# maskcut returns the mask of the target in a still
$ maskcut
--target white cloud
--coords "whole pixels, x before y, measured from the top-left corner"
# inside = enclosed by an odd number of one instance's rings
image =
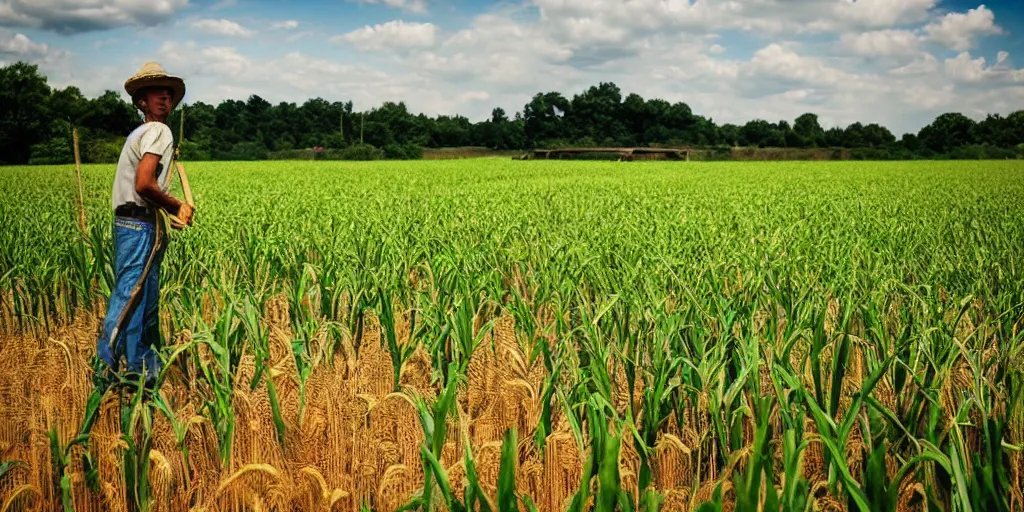
[[[462,114],[474,120],[486,119],[493,107],[503,107],[512,117],[537,92],[559,91],[569,98],[600,82],[614,81],[623,93],[688,103],[697,114],[712,117],[716,123],[743,123],[755,118],[792,120],[804,112],[816,112],[825,126],[878,122],[896,133],[915,131],[944,111],[1001,112],[1024,105],[1024,72],[1011,68],[1009,54],[1001,52],[985,60],[967,53],[947,61],[934,47],[970,44],[991,31],[985,23],[983,7],[951,17],[937,12],[937,0],[665,0],[530,0],[527,5],[507,4],[447,32],[432,24],[398,20],[360,28],[330,38],[339,45],[329,58],[289,50],[288,43],[322,30],[314,23],[275,20],[261,25],[279,30],[280,48],[254,47],[250,41],[210,46],[173,39],[156,56],[140,55],[114,69],[100,69],[84,60],[77,67],[56,61],[41,67],[56,84],[76,83],[87,95],[114,89],[143,62],[155,57],[172,73],[185,77],[189,84],[188,101],[216,102],[258,94],[273,103],[322,97],[332,101],[354,100],[357,109],[377,107],[384,101],[405,101],[411,111],[429,114]],[[54,47],[39,54],[41,43],[17,41],[0,33],[0,48],[34,48],[39,62],[54,58]],[[757,50],[743,45],[754,38],[727,39],[728,32],[749,31],[764,41]],[[408,10],[413,3],[408,0],[377,0],[370,2]],[[0,0],[0,19],[11,4]],[[805,38],[809,32],[823,33],[824,37]]]
[[[414,13],[425,13],[427,10],[427,6],[425,0],[349,0],[369,4],[380,4],[392,8],[402,9],[403,10]]]
[[[542,22],[560,26],[570,32],[576,24],[578,33],[584,40],[593,33],[579,28],[606,27],[613,32],[602,34],[608,37],[622,38],[617,32],[625,31],[631,35],[643,37],[659,31],[695,34],[712,33],[723,30],[738,30],[770,35],[789,33],[811,33],[857,31],[868,29],[885,29],[925,20],[939,0],[741,0],[719,1],[695,0],[530,0],[539,9]]]
[[[18,33],[7,39],[0,39],[0,55],[31,56],[45,55],[49,51],[49,47],[44,43],[36,43],[23,34]]]
[[[855,54],[870,57],[905,56],[917,54],[920,40],[919,36],[908,30],[899,30],[890,29],[886,30],[844,34],[840,39],[840,48]]]
[[[235,47],[225,46],[214,46],[201,48],[194,41],[182,44],[169,41],[163,44],[158,52],[166,69],[173,74],[181,76],[187,80],[189,76],[215,75],[231,75],[238,76],[251,71],[254,67],[253,61],[238,52]]]
[[[478,102],[486,101],[490,99],[490,94],[485,91],[466,91],[459,94],[459,100],[465,102],[473,101]]]
[[[922,21],[926,18],[930,10],[937,5],[938,0],[841,0],[832,7],[837,22],[845,21],[864,28],[886,28],[907,23]]]
[[[741,63],[732,61],[721,61],[712,58],[708,55],[698,54],[693,56],[685,63],[675,64],[659,68],[655,73],[655,78],[659,80],[667,79],[685,81],[706,80],[719,80],[730,84],[738,78],[741,68]]]
[[[614,81],[623,92],[689,103],[696,113],[714,118],[716,122],[743,123],[755,117],[790,120],[807,111],[819,113],[824,123],[843,126],[855,121],[881,123],[896,132],[915,131],[947,109],[983,108],[971,92],[959,92],[953,82],[943,78],[942,63],[918,47],[920,32],[892,29],[868,36],[865,41],[847,40],[884,53],[899,54],[898,61],[891,58],[857,64],[842,55],[823,53],[828,44],[768,43],[746,61],[724,56],[703,32],[632,32],[624,44],[629,53],[611,51],[593,34],[562,31],[566,24],[554,14],[571,17],[586,10],[585,2],[574,0],[542,0],[552,6],[536,21],[517,21],[509,13],[478,16],[469,27],[446,36],[438,35],[435,46],[402,55],[398,61],[409,75],[426,79],[446,96],[459,98],[462,91],[487,90],[491,98],[488,102],[463,102],[460,111],[475,119],[483,118],[492,106],[500,106],[510,112],[518,111],[536,92],[559,91],[569,97],[601,81]],[[589,14],[598,13],[603,4],[599,0]],[[902,19],[920,17],[905,10]],[[615,33],[602,36],[610,40],[619,36]],[[414,111],[420,102],[409,104]]]
[[[254,35],[253,31],[245,28],[238,23],[227,19],[199,19],[191,22],[190,26],[197,29],[210,34],[232,37],[250,37]]]
[[[386,101],[405,101],[412,110],[447,114],[466,113],[465,104],[479,104],[489,112],[490,106],[482,91],[467,89],[452,93],[414,74],[408,73],[393,74],[362,65],[350,65],[293,52],[271,59],[249,57],[234,47],[203,47],[193,42],[185,43],[167,42],[157,54],[167,69],[184,78],[189,86],[186,102],[203,101],[215,104],[225,98],[244,99],[255,93],[273,103],[288,101],[300,103],[312,98],[321,97],[331,101],[353,100],[357,109],[370,109]]]
[[[983,5],[975,9],[971,9],[966,13],[950,13],[937,22],[929,24],[923,28],[929,41],[944,45],[954,50],[963,51],[975,47],[978,36],[1001,34],[1003,29],[994,23],[994,13]]]
[[[300,24],[297,20],[285,20],[287,21],[276,22],[271,25],[271,28],[275,30],[292,30],[298,28]]]
[[[188,0],[98,0],[0,0],[0,25],[38,28],[66,34],[107,29],[123,26],[153,26],[168,21],[174,14],[188,5]]]
[[[744,73],[749,76],[772,77],[782,80],[824,85],[834,85],[842,81],[849,79],[853,76],[842,70],[830,67],[822,60],[818,58],[804,56],[791,49],[785,48],[779,44],[773,43],[755,52],[750,62],[745,65]]]
[[[285,41],[292,43],[315,34],[313,31],[301,31],[292,34],[286,37]]]
[[[796,102],[804,100],[814,94],[815,90],[813,89],[794,89],[785,92],[782,95],[783,98],[791,102]]]
[[[969,52],[963,52],[954,58],[946,59],[944,68],[946,76],[957,81],[971,83],[978,83],[994,81],[1013,82],[1019,82],[1024,81],[1024,69],[1020,70],[1009,67],[1005,64],[1009,56],[1008,52],[1002,51],[997,54],[997,61],[993,66],[987,66],[985,57],[972,58]]]
[[[385,23],[372,26],[368,25],[343,35],[330,38],[334,42],[346,42],[364,50],[400,49],[404,50],[429,47],[434,45],[438,27],[430,23],[409,23],[399,20],[395,20]]]
[[[23,61],[39,65],[45,75],[46,71],[55,67],[64,65],[69,61],[69,52],[58,48],[54,48],[46,44],[34,41],[25,35],[20,33],[11,34],[0,30],[0,66],[4,66],[17,61]]]
[[[35,41],[23,34],[10,32],[4,29],[0,29],[0,68],[20,61],[38,66],[40,73],[48,78],[48,82],[51,87],[60,88],[66,85],[81,85],[81,82],[73,82],[68,79],[75,73],[80,78],[93,73],[94,69],[82,70],[76,70],[70,65],[71,55],[68,51],[43,43]],[[96,94],[103,93],[100,89]]]
[[[924,53],[912,61],[904,65],[890,70],[889,74],[900,76],[920,76],[934,74],[939,68],[937,59],[931,53]]]
[[[627,30],[617,25],[608,24],[604,20],[589,18],[569,18],[562,22],[564,33],[568,40],[581,44],[624,43],[629,35]]]

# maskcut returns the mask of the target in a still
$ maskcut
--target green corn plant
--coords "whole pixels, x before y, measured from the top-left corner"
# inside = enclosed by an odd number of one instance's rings
[[[93,258],[92,267],[94,273],[99,279],[100,293],[105,297],[109,297],[114,287],[115,281],[113,265],[114,257],[114,250],[108,226],[94,223],[89,228],[89,241],[87,245],[91,249],[90,254]]]
[[[493,508],[489,500],[480,483],[479,476],[474,459],[470,440],[468,435],[463,434],[464,458],[464,463],[468,485],[465,491],[465,507],[466,511],[492,512]]]
[[[241,319],[241,324],[252,345],[256,370],[249,385],[250,391],[256,390],[267,369],[267,360],[270,352],[269,341],[269,332],[261,324],[259,320],[259,311],[247,298],[238,306],[238,312]],[[285,426],[274,381],[272,375],[266,375],[267,390],[271,406],[272,417],[278,442],[283,449],[285,444]],[[302,400],[300,396],[300,418]]]
[[[724,509],[722,489],[722,484],[718,483],[715,488],[711,500],[701,504],[695,508],[695,512],[722,512]]]
[[[449,374],[453,377],[445,386],[442,392],[434,402],[428,405],[422,397],[414,401],[425,436],[425,444],[421,449],[424,459],[425,482],[422,497],[422,506],[425,511],[431,510],[432,498],[432,475],[436,476],[439,486],[441,476],[433,466],[440,466],[436,461],[440,455],[445,442],[447,431],[446,424],[448,416],[455,411],[458,387],[463,383],[465,377],[453,368]]]
[[[779,512],[792,511],[807,511],[811,506],[809,495],[809,484],[804,476],[800,462],[802,452],[806,449],[808,443],[802,440],[802,432],[798,432],[796,428],[789,428],[783,435],[783,455],[785,476],[785,482],[778,499],[778,508]],[[771,464],[766,462],[765,469],[771,468]]]
[[[112,378],[103,370],[105,364],[97,356],[92,359],[93,377],[93,388],[87,400],[82,425],[78,435],[68,445],[65,449],[65,457],[69,456],[71,448],[76,445],[83,445],[84,453],[82,457],[82,462],[88,486],[93,493],[100,492],[98,468],[94,461],[89,442],[89,436],[97,418],[102,398],[114,383]]]
[[[14,469],[21,467],[27,467],[22,461],[18,460],[6,460],[0,463],[0,483],[2,483],[4,478],[6,477],[8,473],[12,473]]]
[[[414,351],[416,347],[415,343],[410,342],[400,347],[396,338],[396,328],[394,310],[394,299],[382,290],[378,293],[378,316],[381,326],[381,332],[390,354],[393,367],[393,373],[394,391],[398,393],[401,389],[400,380],[401,367],[408,358]],[[415,324],[409,329],[415,333]]]
[[[534,437],[534,441],[537,445],[542,452],[545,446],[547,437],[552,431],[552,402],[555,397],[556,388],[561,374],[562,359],[559,359],[549,374],[545,377],[541,394],[541,411],[539,420]]]
[[[316,270],[311,264],[302,264],[302,271],[297,283],[291,290],[289,297],[289,311],[293,332],[296,337],[292,342],[292,350],[297,367],[296,370],[299,377],[299,391],[300,395],[298,420],[300,425],[303,421],[306,402],[306,386],[309,377],[312,373],[314,362],[319,362],[324,355],[321,353],[313,354],[310,342],[315,338],[320,330],[322,323],[313,309],[315,304],[321,303],[316,298],[322,296],[322,289],[319,284]]]
[[[469,509],[461,502],[457,498],[451,488],[450,481],[445,470],[441,465],[436,455],[431,452],[426,445],[421,445],[420,449],[424,464],[425,474],[433,476],[446,503],[447,510],[451,512],[468,512]],[[424,487],[424,496],[416,503],[425,511],[431,511],[431,500],[428,490],[431,487]],[[428,478],[425,483],[430,484],[430,480]]]
[[[586,404],[586,413],[588,420],[589,439],[591,443],[590,454],[584,464],[583,477],[579,491],[574,495],[568,510],[572,512],[582,511],[585,504],[590,499],[590,479],[597,477],[597,492],[594,498],[594,511],[607,512],[621,511],[632,512],[635,508],[632,497],[621,488],[621,479],[619,471],[619,454],[626,427],[623,421],[614,418],[614,411],[609,411],[602,400],[592,397]],[[618,431],[613,433],[609,429],[609,423],[614,424]]]
[[[519,512],[515,476],[518,454],[518,437],[514,428],[506,432],[503,442],[500,461],[497,494],[497,512]]]
[[[244,334],[234,307],[227,307],[220,315],[212,329],[199,319],[200,326],[195,335],[196,345],[206,345],[214,357],[210,364],[200,359],[197,351],[192,351],[196,366],[200,369],[201,375],[209,387],[209,395],[204,397],[203,406],[216,430],[218,439],[221,463],[224,467],[228,465],[234,429],[234,416],[232,404],[235,371],[244,349]]]
[[[771,399],[767,396],[758,396],[755,388],[753,400],[755,404],[754,411],[755,418],[753,447],[750,453],[745,472],[736,471],[734,478],[734,488],[736,496],[736,501],[735,505],[737,510],[770,510],[774,511],[780,509],[779,498],[773,486],[773,464],[770,457],[766,457],[768,444],[772,437],[772,433],[768,422],[771,411]],[[768,488],[763,501],[761,498],[762,484]]]
[[[1003,443],[1006,419],[994,419],[992,412],[994,404],[993,393],[987,390],[989,385],[976,355],[977,351],[971,351],[960,345],[962,355],[968,362],[973,373],[972,392],[978,399],[964,403],[956,414],[951,427],[949,452],[958,495],[965,510],[977,510],[1010,511],[1010,506],[1007,498],[1010,494],[1011,485],[1007,477],[1009,462]],[[982,442],[981,452],[972,452],[967,446],[961,426],[971,423],[967,415],[973,409],[981,414]]]
[[[70,256],[73,270],[76,277],[74,281],[75,298],[74,300],[76,308],[83,308],[90,311],[93,307],[93,296],[95,269],[93,266],[95,260],[91,255],[91,248],[88,243],[84,238],[80,238],[77,242],[71,245]]]
[[[122,458],[122,473],[124,481],[136,510],[143,512],[150,510],[152,503],[151,489],[149,480],[150,450],[152,445],[153,407],[152,403],[143,399],[148,392],[145,389],[144,379],[140,377],[137,390],[126,402],[122,399],[120,419],[122,439],[127,447]]]
[[[452,361],[457,363],[453,366],[449,364],[445,379],[450,379],[452,369],[459,375],[464,375],[468,369],[469,363],[474,351],[482,342],[485,337],[491,330],[497,319],[492,317],[478,329],[474,331],[474,319],[479,311],[479,305],[473,302],[467,289],[461,292],[461,300],[457,300],[456,310],[448,314],[448,325],[450,325],[450,335],[444,338],[452,344],[445,346],[441,361]]]
[[[74,512],[73,494],[72,483],[70,477],[66,472],[66,468],[70,462],[65,450],[61,447],[57,432],[56,426],[51,426],[49,433],[49,443],[53,468],[54,489],[60,489],[61,504],[64,512]]]
[[[808,392],[804,387],[790,388],[786,385],[785,373],[789,370],[783,368],[788,365],[791,346],[784,349],[782,358],[774,359],[768,351],[767,362],[771,363],[770,379],[778,404],[778,412],[781,419],[783,432],[781,436],[784,478],[784,483],[778,495],[777,509],[781,512],[790,511],[806,511],[813,505],[810,499],[810,485],[803,473],[802,455],[810,443],[804,437],[804,420],[803,397]],[[765,405],[762,401],[757,409],[759,422],[764,422]],[[771,475],[774,469],[770,461],[762,460],[766,475]],[[764,510],[777,510],[766,506]],[[759,429],[768,427],[761,423]],[[769,482],[774,480],[769,476]]]
[[[857,426],[857,421],[861,416],[861,406],[886,372],[894,357],[890,357],[880,364],[864,382],[859,393],[855,394],[845,416],[837,422],[828,415],[812,394],[802,392],[802,397],[818,429],[820,438],[826,454],[830,455],[827,463],[842,482],[844,491],[856,507],[863,512],[871,511],[871,507],[861,485],[853,478],[845,457],[844,448],[853,428]],[[799,389],[803,386],[793,375],[783,368],[779,368],[779,374],[790,389]],[[832,485],[832,491],[836,492],[836,487]]]
[[[656,511],[660,505],[660,496],[650,488],[653,478],[652,468],[650,459],[657,441],[658,434],[664,427],[674,409],[675,396],[681,381],[677,377],[683,362],[682,356],[673,356],[669,346],[669,342],[667,338],[653,340],[643,344],[647,353],[648,364],[644,365],[647,378],[642,393],[642,412],[639,431],[643,433],[635,437],[634,443],[640,456],[640,469],[638,481],[638,487],[640,499],[639,508],[645,511]],[[660,338],[663,332],[672,332],[675,328],[676,317],[664,317],[664,321],[670,325],[659,326],[656,336]],[[633,397],[633,385],[628,391]]]
[[[751,478],[777,487],[777,503],[757,502],[759,509],[804,510],[816,504],[798,468],[808,443],[823,439],[828,492],[848,509],[859,509],[858,492],[873,510],[891,510],[901,488],[913,478],[928,510],[1002,510],[1015,506],[1008,468],[1020,422],[1022,333],[1021,188],[1013,162],[958,163],[745,165],[700,163],[682,174],[674,163],[625,168],[613,164],[559,162],[523,167],[483,162],[459,163],[381,163],[339,171],[314,164],[236,164],[232,170],[211,163],[196,176],[217,200],[203,208],[208,222],[174,236],[160,279],[173,333],[192,330],[198,345],[183,352],[194,360],[210,339],[225,348],[227,365],[217,353],[190,377],[201,412],[215,426],[222,451],[229,447],[233,358],[253,349],[258,375],[249,388],[267,385],[279,442],[286,432],[268,370],[263,339],[239,302],[244,298],[260,307],[273,293],[284,292],[290,306],[302,410],[307,379],[351,335],[351,351],[359,352],[367,315],[389,297],[393,318],[408,310],[414,339],[432,355],[431,381],[442,389],[461,373],[499,311],[513,316],[530,363],[543,362],[547,376],[536,392],[542,399],[535,441],[539,447],[563,417],[582,452],[590,456],[580,489],[596,486],[607,442],[595,454],[591,422],[601,414],[609,418],[608,434],[633,445],[641,459],[638,480],[649,482],[650,442],[665,429],[664,418],[674,411],[678,430],[696,429],[692,491],[714,479],[735,484],[753,503]],[[37,187],[39,169],[7,167],[0,174],[0,225],[0,329],[41,336],[86,313],[78,309],[109,294],[114,280],[109,208],[94,186],[87,204],[94,222],[85,242],[67,221],[67,201],[50,187]],[[730,466],[751,448],[750,429],[758,440],[763,406],[753,384],[766,364],[771,368],[771,405],[783,421],[764,441],[782,451],[781,465]],[[66,461],[71,446],[83,445],[86,481],[93,490],[99,482],[86,437],[100,397],[89,398],[80,435],[58,450]],[[885,362],[884,387],[895,397],[883,400],[878,390],[846,396],[853,365],[865,363],[863,387]],[[156,394],[152,405],[168,418],[176,442],[187,432]],[[623,371],[630,396],[625,410],[610,394]],[[649,483],[634,504],[645,511],[659,502]],[[223,340],[217,339],[225,299],[233,311]],[[854,436],[864,443],[856,465],[844,453]],[[251,189],[280,200],[272,210],[252,198]],[[326,330],[332,338],[322,351],[312,340]],[[99,168],[86,170],[87,184],[100,182]],[[900,472],[892,478],[877,469],[895,463]],[[685,424],[695,411],[708,428]],[[446,505],[433,484],[433,508]],[[703,507],[722,509],[722,494]],[[239,171],[253,187],[237,188]],[[394,367],[405,358],[391,350]]]

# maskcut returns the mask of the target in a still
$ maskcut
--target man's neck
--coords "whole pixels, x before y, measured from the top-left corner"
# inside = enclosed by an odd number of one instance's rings
[[[148,113],[146,114],[145,115],[145,122],[158,122],[166,124],[166,118],[159,118]]]

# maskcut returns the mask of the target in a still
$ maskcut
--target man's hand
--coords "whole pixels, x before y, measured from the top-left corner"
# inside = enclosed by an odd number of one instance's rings
[[[187,203],[182,203],[179,208],[177,214],[178,219],[187,225],[192,225],[192,221],[193,217],[194,209],[192,206]]]
[[[152,204],[168,212],[172,212],[178,210],[180,201],[162,191],[157,182],[157,171],[160,160],[160,155],[148,153],[144,155],[137,168],[135,185],[136,193],[142,198]],[[169,169],[165,172],[172,172]]]

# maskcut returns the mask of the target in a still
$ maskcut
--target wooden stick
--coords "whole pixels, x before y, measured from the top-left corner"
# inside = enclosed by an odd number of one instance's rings
[[[176,165],[178,171],[178,175],[181,182],[183,192],[187,203],[191,206],[195,206],[188,178],[183,166],[180,162],[177,162]]]
[[[79,224],[83,236],[87,235],[87,229],[84,202],[84,193],[79,144],[79,138],[77,128],[73,127],[73,132],[72,130],[76,174],[78,190]]]
[[[184,130],[184,109],[182,109],[180,119],[179,130],[178,145],[175,149],[174,161],[172,164],[177,171],[178,176],[181,183],[183,192],[185,196],[185,202],[193,207],[195,206],[188,178],[183,166],[178,160],[180,156],[180,147],[184,140],[183,134]],[[177,228],[181,229],[187,226],[175,215],[167,215]]]
[[[188,178],[183,166],[180,162],[175,162],[174,165],[177,170],[178,177],[181,183],[186,203],[193,207],[195,206]],[[188,225],[183,222],[175,215],[167,215],[177,229],[182,229]]]

